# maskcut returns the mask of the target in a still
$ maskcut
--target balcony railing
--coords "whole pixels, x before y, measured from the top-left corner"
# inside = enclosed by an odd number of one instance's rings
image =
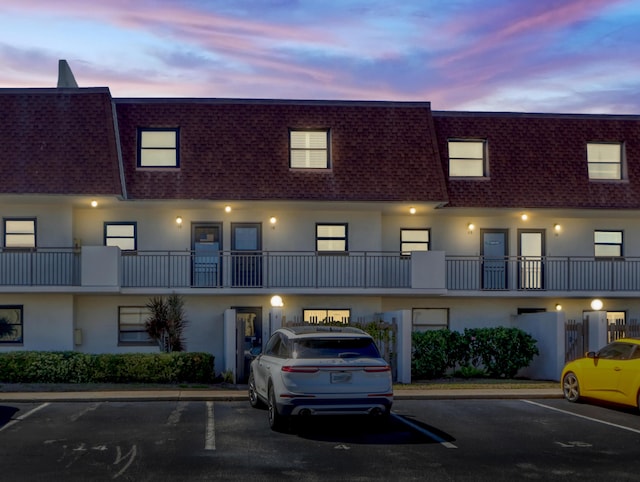
[[[80,284],[80,251],[69,248],[39,248],[37,249],[5,249],[0,254],[0,285],[5,286],[76,286]]]
[[[548,257],[515,257],[449,256],[422,263],[396,252],[355,252],[332,254],[296,251],[240,252],[222,251],[204,254],[193,251],[139,251],[131,254],[124,252],[113,257],[114,263],[120,263],[119,274],[103,286],[131,288],[268,288],[314,289],[319,288],[342,289],[412,289],[416,279],[433,274],[431,288],[453,291],[588,292],[640,292],[640,258]],[[31,250],[3,250],[0,254],[0,286],[84,286],[81,273],[101,273],[100,268],[92,265],[91,258],[83,259],[81,251],[70,248],[39,248]]]
[[[353,252],[341,254],[318,254],[314,252],[235,252],[219,251],[214,255],[188,251],[140,252],[122,256],[122,287],[165,287],[242,288],[411,288],[411,264],[409,258],[396,253]]]
[[[480,257],[448,256],[446,260],[447,289],[476,291],[480,290],[561,291],[640,291],[640,258],[551,257]]]

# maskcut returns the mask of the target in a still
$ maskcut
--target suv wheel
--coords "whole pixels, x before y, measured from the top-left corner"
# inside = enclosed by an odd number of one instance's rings
[[[268,416],[270,428],[275,431],[282,432],[286,427],[287,418],[279,413],[276,404],[275,394],[272,386],[270,386],[268,393]]]
[[[254,375],[252,371],[249,376],[248,385],[248,394],[250,405],[255,408],[259,408],[263,406],[263,402],[261,401],[259,397],[256,389]]]

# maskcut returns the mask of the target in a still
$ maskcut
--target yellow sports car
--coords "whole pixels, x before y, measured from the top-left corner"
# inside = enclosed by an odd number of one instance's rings
[[[609,344],[597,352],[588,352],[585,357],[569,362],[564,367],[561,378],[561,385],[564,396],[569,402],[576,402],[582,397],[602,400],[631,406],[640,407],[640,338],[623,338]]]

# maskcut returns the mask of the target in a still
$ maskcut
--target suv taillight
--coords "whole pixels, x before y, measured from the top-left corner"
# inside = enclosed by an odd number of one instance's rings
[[[282,366],[281,371],[291,373],[315,373],[319,371],[319,367],[307,366],[291,366],[286,365]]]
[[[385,372],[390,371],[390,367],[388,366],[368,366],[370,367],[365,367],[364,370],[366,372]]]

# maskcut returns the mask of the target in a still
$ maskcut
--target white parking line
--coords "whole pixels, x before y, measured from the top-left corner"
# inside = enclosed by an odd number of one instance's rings
[[[559,412],[565,414],[584,419],[594,422],[603,424],[618,428],[632,432],[636,433],[640,433],[640,430],[609,422],[578,414],[567,411],[553,407],[548,406],[543,404],[528,400],[521,400],[521,401],[550,410]]]
[[[213,401],[206,401],[207,409],[207,421],[205,441],[205,450],[216,450],[215,439],[214,412]]]
[[[36,412],[44,408],[50,404],[49,402],[43,404],[38,406],[26,413],[17,417],[2,427],[0,427],[0,432],[19,422],[20,421],[24,420],[31,415]]]
[[[391,413],[391,416],[397,420],[433,440],[440,444],[446,448],[451,449],[457,449],[457,446],[451,443],[446,441],[437,435],[410,421],[409,420],[394,413]]]

